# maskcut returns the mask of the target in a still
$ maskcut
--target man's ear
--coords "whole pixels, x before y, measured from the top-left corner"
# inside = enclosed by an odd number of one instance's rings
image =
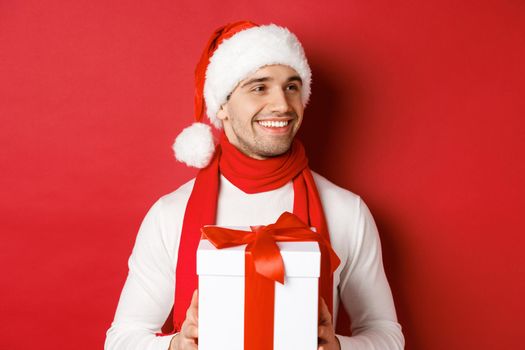
[[[218,119],[223,121],[228,119],[228,116],[226,103],[222,105],[221,106],[217,113],[217,117]]]

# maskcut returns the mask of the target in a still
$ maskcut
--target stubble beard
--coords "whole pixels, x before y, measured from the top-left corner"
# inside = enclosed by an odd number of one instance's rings
[[[238,142],[238,146],[241,152],[253,158],[267,158],[276,157],[285,153],[290,149],[295,134],[272,137],[271,136],[265,137],[259,134],[255,131],[250,135],[238,131],[243,128],[238,128],[232,124],[232,130],[236,137]]]

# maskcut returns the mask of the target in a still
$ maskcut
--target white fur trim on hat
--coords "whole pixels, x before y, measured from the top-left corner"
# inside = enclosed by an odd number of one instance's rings
[[[203,168],[207,166],[213,156],[215,150],[215,146],[211,126],[197,122],[184,129],[176,138],[173,147],[176,159],[192,167]]]
[[[273,24],[244,29],[229,39],[224,40],[211,57],[206,73],[204,88],[204,96],[207,108],[207,115],[215,127],[222,128],[222,123],[217,117],[217,113],[221,105],[226,102],[227,97],[235,88],[238,83],[265,65],[279,64],[286,65],[294,69],[302,79],[302,99],[303,105],[307,104],[310,95],[311,73],[303,48],[296,36],[287,29]]]

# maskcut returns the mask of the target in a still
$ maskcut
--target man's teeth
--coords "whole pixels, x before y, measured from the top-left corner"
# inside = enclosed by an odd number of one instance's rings
[[[288,125],[289,121],[258,121],[259,124],[264,127],[284,127]]]

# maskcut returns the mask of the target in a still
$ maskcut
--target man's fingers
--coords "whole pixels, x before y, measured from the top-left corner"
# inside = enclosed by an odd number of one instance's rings
[[[197,340],[195,339],[186,337],[184,333],[184,327],[185,329],[184,325],[183,328],[179,334],[175,335],[175,336],[170,344],[170,350],[198,350]]]
[[[318,338],[320,339],[324,339],[325,335],[325,327],[323,326],[319,326],[318,329]]]
[[[191,305],[192,306],[198,307],[198,289],[195,289],[195,290],[192,296]]]
[[[328,326],[319,326],[318,329],[318,338],[321,340],[326,340],[330,334],[330,330]]]
[[[198,316],[197,313],[198,313],[196,309],[192,307],[191,307],[187,309],[186,316],[186,320],[184,320],[193,324],[197,324],[197,320]]]
[[[186,338],[197,339],[198,337],[198,327],[195,325],[190,323],[186,323],[183,325],[182,332],[184,337]]]
[[[196,289],[193,294],[189,310],[191,310],[192,314],[192,319],[197,325],[198,323],[198,289]]]
[[[193,323],[198,324],[198,294],[197,290],[195,290],[192,297],[191,303],[186,313],[186,320],[187,320]]]
[[[325,302],[323,298],[321,298],[321,303],[319,319],[319,324],[322,325],[331,325],[331,315]]]
[[[196,350],[198,349],[198,345],[192,340],[190,340],[186,339],[181,345],[180,343],[180,349],[183,350]]]
[[[334,330],[332,324],[332,317],[329,310],[327,305],[323,298],[321,298],[320,303],[319,319],[318,332],[318,350],[326,350],[333,349],[340,348],[339,342],[335,336]]]

